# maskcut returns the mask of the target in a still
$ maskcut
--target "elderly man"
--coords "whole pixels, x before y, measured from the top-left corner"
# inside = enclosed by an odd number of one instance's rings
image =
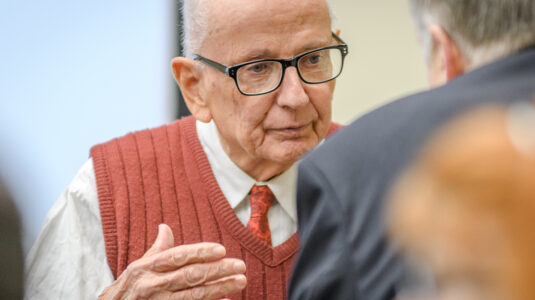
[[[395,178],[417,152],[424,140],[439,126],[461,112],[484,103],[504,103],[531,99],[535,93],[535,0],[483,0],[463,1],[441,0],[411,0],[427,58],[430,83],[438,88],[395,101],[363,116],[328,141],[301,163],[298,184],[298,204],[299,229],[302,246],[290,287],[290,299],[363,299],[367,300],[390,299],[396,296],[407,278],[404,263],[397,256],[395,249],[387,243],[383,211],[385,194]]]
[[[347,47],[331,30],[331,20],[326,0],[281,1],[217,0],[191,0],[184,3],[186,57],[172,59],[173,72],[193,116],[162,127],[131,134],[91,148],[91,157],[49,213],[41,233],[29,256],[27,268],[27,298],[50,299],[95,299],[100,293],[100,299],[212,299],[229,295],[233,299],[286,299],[289,275],[298,246],[295,217],[296,161],[338,126],[331,124],[331,102],[336,78],[341,72]]]

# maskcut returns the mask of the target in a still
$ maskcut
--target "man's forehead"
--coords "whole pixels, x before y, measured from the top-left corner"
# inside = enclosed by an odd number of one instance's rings
[[[297,1],[279,0],[192,0],[195,1],[205,1],[204,3],[209,5],[209,6],[217,11],[218,8],[226,8],[228,12],[228,10],[233,8],[239,11],[245,11],[249,9],[268,12],[273,9],[278,9],[282,11],[291,11],[300,6],[307,6],[316,5],[325,7],[329,8],[326,0],[301,0]],[[222,13],[223,11],[219,11]]]
[[[232,53],[232,61],[236,63],[255,59],[281,57],[281,55],[290,57],[305,51],[328,45],[331,41],[330,15],[325,0],[305,0],[293,1],[271,0],[233,0],[222,0],[217,4],[213,4],[211,11],[212,20],[205,46],[216,48],[218,52]],[[238,2],[244,5],[236,5]]]
[[[311,17],[321,18],[327,16],[330,22],[330,12],[326,0],[301,0],[297,1],[279,0],[208,0],[210,3],[210,20],[213,25],[211,29],[212,32],[217,32],[222,29],[237,26],[245,27],[254,23],[263,23],[266,25],[275,25],[283,23],[291,23],[298,24],[308,22]]]

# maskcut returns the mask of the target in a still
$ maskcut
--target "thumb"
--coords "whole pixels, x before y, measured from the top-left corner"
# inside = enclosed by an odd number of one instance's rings
[[[172,231],[168,225],[164,224],[160,224],[158,227],[158,234],[156,239],[151,247],[142,257],[147,257],[173,247],[174,245],[174,237]]]

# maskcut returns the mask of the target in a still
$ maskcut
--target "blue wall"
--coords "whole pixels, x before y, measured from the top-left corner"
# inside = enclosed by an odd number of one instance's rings
[[[25,252],[35,239],[45,215],[57,198],[67,186],[79,168],[87,159],[91,145],[134,130],[155,126],[172,120],[175,92],[169,60],[174,56],[176,22],[174,1],[149,1],[103,0],[83,1],[55,0],[11,1],[0,1],[0,168],[3,177],[16,200],[23,219]]]

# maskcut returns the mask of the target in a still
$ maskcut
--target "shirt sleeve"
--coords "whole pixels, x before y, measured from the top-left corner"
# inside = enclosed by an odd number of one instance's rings
[[[25,277],[25,299],[96,299],[101,292],[115,280],[107,262],[97,194],[96,181],[92,162],[90,158],[82,167],[70,185],[59,198],[48,213],[45,219],[39,235],[28,255],[26,260]]]

